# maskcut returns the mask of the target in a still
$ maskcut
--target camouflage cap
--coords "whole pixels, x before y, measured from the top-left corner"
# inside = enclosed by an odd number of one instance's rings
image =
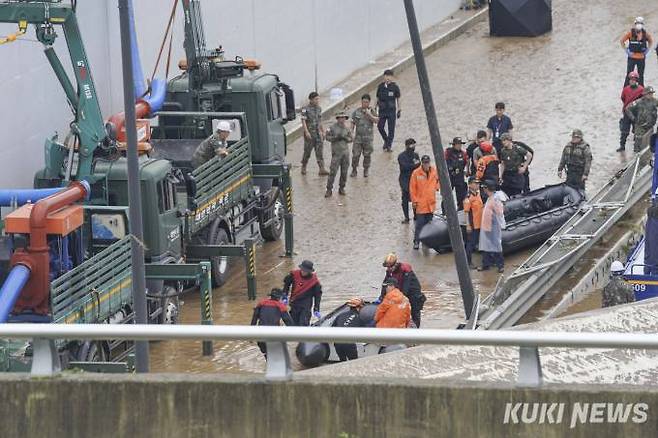
[[[345,111],[339,111],[335,114],[335,118],[338,119],[340,118],[349,119],[349,117]]]
[[[503,133],[500,137],[501,142],[502,141],[506,141],[507,140],[512,141],[512,137],[511,133],[505,132],[507,133]]]
[[[572,137],[577,137],[582,139],[583,137],[583,132],[579,129],[574,129],[572,132]]]
[[[648,86],[646,87],[645,87],[642,94],[644,95],[653,94],[656,92],[652,86]]]

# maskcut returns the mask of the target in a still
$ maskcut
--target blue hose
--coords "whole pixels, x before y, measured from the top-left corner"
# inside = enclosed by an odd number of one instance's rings
[[[149,96],[144,97],[144,100],[149,103],[150,108],[152,114],[160,110],[162,107],[165,100],[167,89],[167,84],[165,80],[161,79],[154,79],[151,83],[151,91]]]
[[[13,267],[1,288],[0,289],[0,323],[6,323],[9,316],[17,300],[30,276],[30,270],[25,266],[19,264]]]
[[[29,202],[34,203],[48,196],[52,195],[65,189],[65,187],[56,187],[58,188],[38,189],[6,189],[0,190],[0,207],[8,207],[15,204],[19,206],[23,205]]]
[[[134,10],[132,0],[128,0],[128,8],[130,28],[130,32],[131,52],[133,64],[133,77],[135,96],[135,100],[142,98],[146,93],[147,89],[144,80],[144,76],[137,41],[134,16]]]

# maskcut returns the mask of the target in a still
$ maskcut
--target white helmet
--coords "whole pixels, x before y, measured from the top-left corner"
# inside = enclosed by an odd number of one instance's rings
[[[624,269],[624,265],[620,261],[616,260],[612,262],[611,267],[611,272],[614,274],[619,274],[623,273]]]
[[[640,16],[639,16],[635,18],[635,24],[640,24],[644,25],[645,23],[644,18]]]
[[[217,126],[216,130],[219,131],[231,132],[232,131],[231,126],[229,122],[224,120],[221,120],[217,125]]]

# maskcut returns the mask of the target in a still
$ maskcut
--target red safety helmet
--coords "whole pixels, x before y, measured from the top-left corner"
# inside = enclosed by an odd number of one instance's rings
[[[634,70],[635,71],[631,71],[628,75],[629,80],[630,79],[634,79],[638,80],[639,78],[639,76],[638,72]]]
[[[493,151],[493,147],[491,143],[492,142],[482,142],[479,147],[480,147],[480,150],[484,153],[490,153]]]

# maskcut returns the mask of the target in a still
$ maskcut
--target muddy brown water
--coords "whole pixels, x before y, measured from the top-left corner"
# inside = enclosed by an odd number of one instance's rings
[[[576,2],[557,0],[553,2],[553,33],[536,38],[489,38],[487,23],[482,23],[429,56],[427,61],[444,144],[454,136],[473,138],[476,130],[485,126],[496,101],[504,101],[515,126],[515,138],[532,146],[537,155],[530,168],[532,188],[558,182],[556,171],[562,149],[574,128],[581,128],[592,148],[594,159],[588,187],[590,193],[633,157],[633,153],[619,154],[614,152],[618,144],[619,95],[625,71],[625,55],[618,44],[618,38],[630,25],[634,16],[643,14],[651,31],[658,27],[658,8],[650,2],[638,0],[617,1],[607,0]],[[290,144],[288,159],[294,165],[293,176],[295,211],[295,255],[293,259],[282,258],[283,242],[269,243],[258,247],[257,262],[259,299],[271,288],[280,285],[283,277],[303,259],[313,259],[323,286],[322,312],[326,313],[353,296],[375,298],[384,272],[381,263],[384,256],[392,251],[414,266],[428,298],[423,314],[423,327],[453,328],[463,319],[463,308],[452,254],[440,255],[431,250],[414,251],[411,245],[413,226],[400,224],[401,215],[396,157],[406,137],[416,137],[419,154],[432,154],[415,68],[399,73],[397,80],[402,90],[403,117],[399,121],[393,153],[382,153],[380,140],[377,135],[370,178],[348,178],[346,197],[323,198],[327,178],[318,177],[315,162],[310,163],[308,176],[299,174],[302,142]],[[152,370],[159,371],[211,372],[263,372],[264,362],[256,346],[243,342],[216,343],[213,357],[202,358],[200,342],[160,342],[151,346]],[[254,303],[247,300],[243,265],[237,262],[229,282],[214,292],[213,312],[215,324],[249,324]],[[190,293],[185,297],[180,322],[190,324],[199,322],[199,297]],[[496,283],[499,274],[473,272],[473,284],[482,296],[488,294]],[[647,62],[646,83],[656,84],[656,56],[653,52]],[[506,258],[508,273],[530,254],[526,252]],[[330,146],[325,146],[325,160],[330,161]]]

